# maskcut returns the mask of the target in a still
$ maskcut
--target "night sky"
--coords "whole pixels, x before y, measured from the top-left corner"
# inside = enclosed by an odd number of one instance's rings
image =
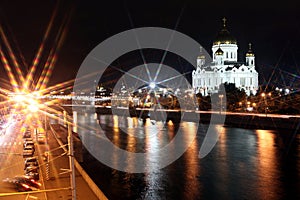
[[[50,85],[75,78],[78,68],[89,52],[101,42],[117,33],[134,28],[152,26],[174,29],[189,36],[197,41],[210,53],[213,40],[222,25],[222,18],[226,16],[228,29],[237,40],[239,47],[239,61],[244,61],[244,56],[248,48],[248,43],[252,42],[252,48],[256,56],[256,68],[259,73],[260,84],[265,84],[274,72],[270,83],[280,86],[290,86],[295,87],[299,86],[300,40],[300,14],[296,1],[274,2],[268,4],[262,1],[239,1],[235,3],[228,1],[205,1],[199,0],[181,1],[177,0],[169,1],[158,0],[136,1],[64,1],[60,3],[57,17],[46,46],[43,59],[48,55],[59,26],[65,16],[73,11],[66,38],[59,53],[57,62],[51,78]],[[4,0],[0,2],[0,22],[5,31],[19,60],[22,54],[26,63],[31,63],[41,42],[50,18],[57,2],[50,0],[43,1],[33,0],[28,1]],[[6,75],[1,62],[0,76],[5,79]],[[24,71],[29,67],[22,66]]]

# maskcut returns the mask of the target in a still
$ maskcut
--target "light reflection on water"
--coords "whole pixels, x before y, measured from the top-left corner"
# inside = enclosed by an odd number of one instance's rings
[[[148,120],[142,121],[135,118],[125,118],[109,115],[100,115],[98,120],[107,137],[117,146],[131,152],[154,152],[146,157],[149,171],[142,174],[132,174],[118,171],[110,168],[96,161],[89,154],[85,155],[83,166],[97,184],[110,199],[290,199],[295,196],[300,198],[298,190],[300,186],[300,137],[291,133],[266,130],[251,130],[236,128],[232,128],[215,125],[215,130],[220,132],[219,141],[209,155],[202,159],[198,158],[199,150],[208,125],[199,125],[198,133],[196,138],[190,147],[180,158],[170,165],[154,172],[150,168],[157,168],[159,149],[169,143],[174,137],[179,126],[181,126],[184,134],[182,143],[187,142],[191,136],[190,132],[197,126],[190,122],[184,122],[179,125],[169,122],[165,124]],[[97,126],[95,120],[87,120],[85,116],[78,116],[78,120],[84,120],[90,126]],[[89,134],[91,131],[83,131],[79,134]],[[128,160],[128,165],[132,164],[135,160]],[[176,146],[172,146],[171,151],[175,151]],[[113,157],[114,162],[118,163],[118,159]]]

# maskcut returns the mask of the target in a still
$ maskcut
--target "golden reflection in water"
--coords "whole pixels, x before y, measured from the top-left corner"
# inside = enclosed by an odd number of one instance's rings
[[[168,139],[171,140],[175,135],[175,128],[174,124],[171,120],[167,123],[168,131],[168,135],[165,135],[169,137]]]
[[[280,186],[276,185],[278,177],[277,178],[278,172],[277,174],[278,168],[277,163],[279,162],[277,159],[276,154],[276,150],[274,146],[275,142],[275,134],[272,134],[272,132],[268,130],[256,130],[257,140],[257,154],[258,168],[257,166],[258,172],[258,184],[260,185],[256,186],[261,188],[261,197],[264,198],[265,196],[272,197],[276,197],[276,193],[279,192]]]
[[[227,137],[225,129],[223,126],[224,125],[216,125],[216,131],[218,131],[219,135],[218,143],[218,147],[220,147],[220,151],[219,152],[222,158],[227,158],[227,146],[226,141],[227,143]]]
[[[119,117],[117,115],[113,115],[113,127],[118,128],[119,126]]]
[[[119,146],[120,141],[120,137],[119,139],[120,136],[119,125],[119,117],[117,115],[113,115],[113,136],[112,141],[114,145]]]
[[[134,125],[134,118],[128,117],[127,116],[127,120],[128,128],[133,128],[134,127],[133,123]]]
[[[131,134],[132,128],[130,129],[127,127],[126,127],[127,125],[125,124],[126,120],[124,117],[120,117],[119,119],[119,123],[124,129],[125,127],[128,129],[126,130],[121,132],[120,134],[127,134],[121,137],[123,138],[124,136],[126,140],[126,144],[125,150],[129,152],[136,153],[137,149],[137,143],[136,138],[133,131],[132,133]],[[126,156],[126,170],[130,171],[134,171],[136,162],[136,158],[135,158],[134,154],[130,154],[127,158]],[[129,124],[131,120],[127,120],[127,124],[129,121]],[[133,126],[133,123],[132,124]]]
[[[199,191],[200,186],[199,183],[197,176],[200,174],[199,169],[199,157],[198,159],[199,150],[197,141],[194,136],[197,132],[197,127],[195,123],[189,122],[183,122],[182,125],[183,142],[185,142],[187,146],[189,142],[192,141],[190,144],[191,144],[188,149],[185,153],[184,155],[186,171],[185,176],[185,183],[184,187],[185,195],[185,199],[189,198],[190,199],[198,199],[201,191]]]
[[[136,137],[135,139],[134,135],[125,133],[123,134],[127,134],[126,139],[127,137],[126,146],[126,150],[130,152],[136,152],[137,143],[136,142]]]
[[[112,134],[113,134],[112,140],[111,142],[117,147],[119,147],[121,141],[120,136],[120,134],[118,126],[118,116],[116,115],[111,116],[113,117],[113,130]],[[114,166],[118,166],[118,161],[119,159],[118,154],[117,152],[113,152],[112,155],[113,164]],[[114,149],[116,150],[115,147]]]

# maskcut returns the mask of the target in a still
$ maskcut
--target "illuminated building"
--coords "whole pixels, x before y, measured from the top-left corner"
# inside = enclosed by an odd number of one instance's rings
[[[200,49],[200,54],[197,59],[197,68],[192,73],[192,82],[195,93],[200,93],[204,96],[219,92],[218,91],[220,84],[227,82],[228,83],[234,83],[236,87],[245,91],[247,95],[251,94],[255,95],[258,89],[258,73],[255,69],[255,56],[251,48],[251,44],[249,44],[249,49],[245,56],[245,62],[238,62],[238,47],[236,39],[230,35],[230,33],[227,29],[226,23],[226,19],[224,17],[223,22],[223,26],[221,30],[218,34],[213,43],[212,48],[212,62],[206,63],[206,58]]]

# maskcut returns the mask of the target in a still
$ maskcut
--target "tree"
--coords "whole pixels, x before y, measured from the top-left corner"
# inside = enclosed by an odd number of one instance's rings
[[[211,108],[211,98],[208,96],[202,96],[202,94],[201,93],[197,93],[196,95],[198,106],[199,104],[199,110],[210,110]]]
[[[230,83],[226,82],[223,84],[223,88],[222,86],[218,88],[220,88],[225,89],[227,105],[227,110],[230,111],[235,111],[239,102],[244,102],[246,99],[246,94],[244,90],[242,89],[237,88],[234,83]],[[225,91],[220,91],[220,93],[223,93]]]

